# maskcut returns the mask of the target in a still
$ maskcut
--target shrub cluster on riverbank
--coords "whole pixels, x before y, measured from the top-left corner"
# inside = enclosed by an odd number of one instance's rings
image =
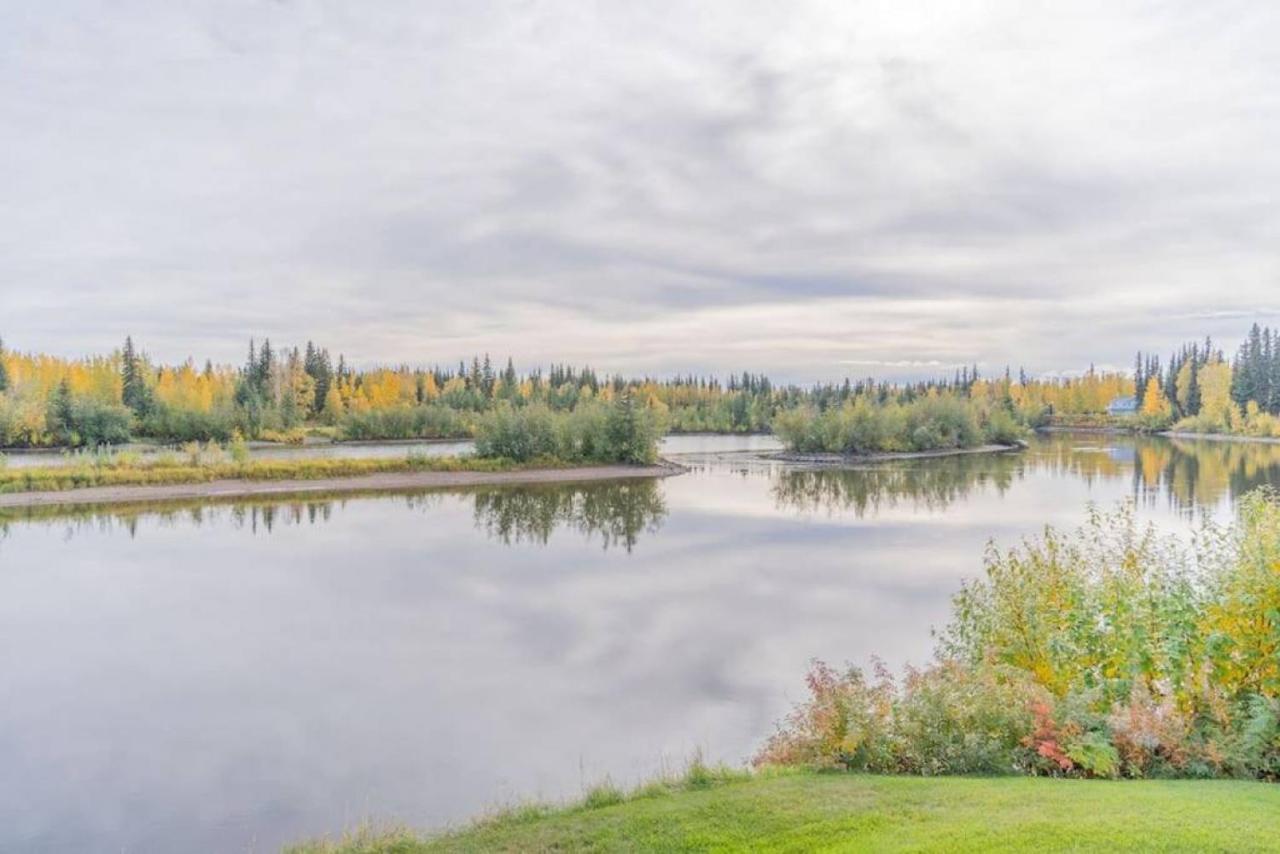
[[[473,417],[440,404],[423,404],[415,406],[405,406],[351,413],[342,420],[337,430],[342,439],[350,441],[401,440],[420,439],[468,439],[473,433]]]
[[[569,412],[557,412],[543,406],[501,407],[477,420],[476,455],[464,457],[433,457],[412,454],[398,459],[305,458],[290,460],[250,460],[244,441],[237,437],[227,445],[188,443],[181,454],[166,451],[147,460],[137,453],[82,453],[66,465],[8,469],[0,456],[0,492],[58,490],[98,486],[126,486],[195,483],[226,479],[256,480],[321,479],[406,471],[497,471],[517,465],[556,467],[575,464],[650,464],[656,461],[662,426],[655,414],[626,395],[612,403],[586,403]]]
[[[1254,401],[1250,401],[1243,410],[1233,405],[1220,412],[1203,412],[1195,416],[1183,419],[1173,425],[1173,430],[1179,432],[1213,435],[1217,434],[1270,439],[1280,438],[1280,416],[1262,411]]]
[[[1280,778],[1280,504],[1275,493],[1260,490],[1242,500],[1237,521],[1226,529],[1205,528],[1193,552],[1138,525],[1131,509],[1093,516],[1086,527],[1072,536],[1051,530],[1017,548],[989,553],[985,579],[965,586],[954,599],[953,620],[941,637],[936,662],[897,681],[882,668],[869,675],[855,668],[841,672],[817,663],[809,676],[810,699],[798,707],[757,756],[757,764],[810,765],[917,774],[1018,773],[1110,777],[1248,777],[1269,780]]]
[[[502,407],[481,417],[476,426],[476,451],[479,456],[524,461],[544,457],[576,462],[593,462],[647,464],[656,461],[658,443],[663,432],[663,425],[652,411],[638,404],[628,395],[610,404],[581,404],[571,412],[556,412],[544,406]]]
[[[1009,410],[998,406],[985,406],[972,399],[943,393],[932,393],[915,399],[878,401],[865,396],[855,398],[840,406],[821,411],[808,406],[779,414],[774,420],[774,431],[790,450],[803,453],[821,452],[847,454],[924,451],[975,447],[984,444],[1012,444],[1025,435],[1026,429]]]

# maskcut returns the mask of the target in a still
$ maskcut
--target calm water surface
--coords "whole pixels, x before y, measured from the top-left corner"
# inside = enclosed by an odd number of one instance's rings
[[[474,443],[469,440],[431,440],[423,441],[352,443],[320,443],[294,446],[254,444],[249,447],[250,459],[354,458],[371,459],[403,458],[407,455],[442,456],[463,456],[474,452]],[[779,445],[772,436],[751,435],[741,436],[714,436],[702,434],[671,435],[662,440],[662,451],[666,454],[679,454],[712,449],[729,451],[764,450],[776,449]],[[4,465],[15,468],[68,466],[92,461],[100,455],[91,450],[11,450],[4,452]],[[178,449],[134,444],[102,450],[101,456],[108,457],[118,453],[132,453],[145,461],[167,454],[181,453]]]
[[[875,652],[894,665],[925,660],[960,579],[978,574],[986,541],[1008,544],[1048,523],[1075,525],[1089,503],[1136,499],[1144,515],[1168,529],[1185,530],[1204,517],[1227,518],[1234,498],[1255,485],[1280,482],[1280,446],[1057,436],[1039,440],[1025,454],[893,463],[836,472],[789,468],[753,455],[768,439],[683,437],[666,448],[692,466],[690,474],[662,481],[488,490],[291,503],[225,504],[31,518],[10,515],[0,526],[0,851],[65,852],[270,851],[287,841],[339,830],[370,817],[433,828],[522,797],[570,797],[606,776],[624,784],[681,764],[698,749],[710,760],[745,761],[801,692],[809,659],[862,662]]]

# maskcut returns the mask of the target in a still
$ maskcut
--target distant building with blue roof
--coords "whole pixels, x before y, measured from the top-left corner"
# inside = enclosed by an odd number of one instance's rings
[[[1115,416],[1132,415],[1136,413],[1138,409],[1138,403],[1136,398],[1132,396],[1124,396],[1113,399],[1107,406],[1108,415]]]

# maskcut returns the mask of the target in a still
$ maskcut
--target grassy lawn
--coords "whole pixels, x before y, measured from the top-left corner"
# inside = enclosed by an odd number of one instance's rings
[[[672,791],[661,787],[618,802],[553,811],[530,809],[501,816],[455,834],[429,839],[406,832],[357,836],[335,843],[308,843],[295,852],[357,852],[588,851],[974,851],[1280,851],[1280,785],[1227,781],[1089,781],[1036,778],[930,778],[794,773]]]

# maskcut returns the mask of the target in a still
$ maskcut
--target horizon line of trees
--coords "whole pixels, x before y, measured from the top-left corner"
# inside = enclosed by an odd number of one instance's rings
[[[1051,416],[1101,417],[1115,398],[1134,396],[1142,423],[1152,427],[1175,425],[1206,431],[1280,435],[1280,332],[1254,325],[1231,361],[1210,339],[1181,346],[1166,359],[1139,352],[1132,374],[1092,369],[1076,378],[1032,379],[1021,369],[986,378],[975,364],[944,378],[897,383],[870,377],[807,386],[774,383],[767,375],[745,371],[724,378],[687,374],[664,379],[602,374],[591,367],[557,363],[518,373],[510,356],[500,365],[485,353],[453,366],[352,368],[344,358],[309,340],[304,347],[276,348],[269,339],[250,341],[246,360],[239,367],[189,360],[179,365],[157,365],[128,338],[118,352],[74,360],[7,350],[0,339],[0,447],[105,444],[143,437],[166,441],[226,441],[237,433],[248,438],[297,439],[304,425],[323,426],[340,438],[442,438],[472,435],[476,416],[498,407],[540,403],[555,411],[571,411],[584,401],[616,399],[625,393],[659,413],[672,432],[762,432],[771,429],[776,414],[807,406],[821,413],[858,401],[876,405],[906,405],[925,397],[942,395],[973,399],[1007,412],[1023,425],[1038,426]]]

